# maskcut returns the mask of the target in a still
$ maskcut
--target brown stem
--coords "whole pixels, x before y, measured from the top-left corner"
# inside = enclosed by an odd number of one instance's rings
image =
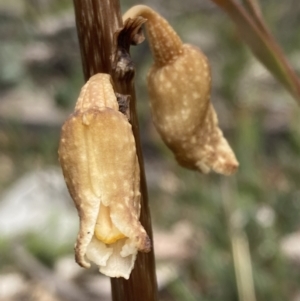
[[[97,73],[107,73],[111,74],[114,82],[115,92],[125,95],[130,95],[130,120],[135,138],[141,173],[141,222],[152,241],[152,231],[150,213],[148,203],[147,188],[142,154],[139,136],[139,129],[136,111],[136,99],[133,81],[133,75],[128,77],[124,76],[119,76],[115,74],[112,56],[116,50],[114,47],[114,35],[122,26],[122,21],[119,0],[74,0],[75,14],[84,75],[86,81],[91,76]],[[139,253],[134,268],[129,279],[117,278],[111,278],[112,294],[113,301],[157,301],[157,285],[155,271],[155,261],[153,247],[150,253]]]

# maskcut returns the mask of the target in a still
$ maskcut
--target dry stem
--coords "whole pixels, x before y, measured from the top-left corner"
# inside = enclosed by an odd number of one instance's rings
[[[114,82],[115,92],[125,95],[130,95],[130,118],[136,142],[136,146],[141,170],[141,192],[142,196],[141,205],[141,222],[152,241],[152,231],[150,213],[148,203],[147,190],[142,153],[140,144],[138,123],[135,105],[136,100],[133,80],[134,70],[132,76],[119,76],[115,72],[115,60],[112,60],[112,55],[117,51],[114,48],[114,35],[122,26],[122,21],[120,9],[120,5],[118,0],[74,0],[75,14],[85,80],[97,73],[107,73],[111,74]],[[153,249],[148,253],[139,253],[133,270],[129,280],[121,278],[112,278],[111,280],[113,301],[157,301],[157,287],[155,271],[155,262]]]

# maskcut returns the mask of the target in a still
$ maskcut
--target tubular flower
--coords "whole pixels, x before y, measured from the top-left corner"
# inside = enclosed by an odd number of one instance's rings
[[[136,153],[135,142],[131,126],[126,116],[119,111],[119,106],[108,74],[98,74],[91,77],[82,89],[75,107],[75,111],[67,120],[62,128],[59,150],[59,159],[69,192],[77,208],[80,220],[80,227],[75,248],[75,258],[78,264],[85,268],[90,267],[89,260],[98,265],[102,273],[111,277],[123,277],[128,279],[138,251],[150,251],[150,241],[146,232],[139,221],[140,211],[140,174],[139,165]]]
[[[149,41],[154,59],[154,63],[148,74],[148,87],[153,121],[155,126],[165,143],[172,151],[179,164],[190,169],[194,169],[207,174],[211,169],[219,173],[228,175],[234,173],[239,165],[233,152],[219,127],[217,115],[210,101],[211,85],[211,74],[208,59],[198,48],[188,44],[184,44],[168,22],[152,9],[142,4],[131,8],[123,15],[123,20],[140,16],[147,19],[146,25]]]

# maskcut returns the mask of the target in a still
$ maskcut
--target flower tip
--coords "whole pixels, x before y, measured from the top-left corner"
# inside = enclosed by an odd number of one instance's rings
[[[151,251],[151,248],[152,246],[150,238],[149,238],[147,234],[144,242],[144,245],[143,252],[147,253]]]
[[[223,168],[224,172],[222,172],[226,175],[233,175],[237,170],[239,166],[239,163],[236,161],[231,161],[233,162],[228,162],[228,163],[224,165],[224,170]]]
[[[229,147],[227,155],[228,157],[221,156],[211,165],[212,169],[216,172],[227,176],[233,175],[237,170],[239,166],[239,164],[232,150]]]
[[[75,260],[77,263],[78,264],[82,267],[85,268],[90,268],[91,266],[90,262],[88,262],[83,256],[82,257],[80,253],[79,255],[77,251],[76,253],[76,247],[75,250]]]
[[[139,251],[146,253],[150,252],[151,248],[151,241],[146,232],[136,236],[136,245]]]

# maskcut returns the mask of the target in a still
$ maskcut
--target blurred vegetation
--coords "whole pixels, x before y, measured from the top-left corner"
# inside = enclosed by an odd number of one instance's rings
[[[204,1],[189,0],[182,2],[173,0],[167,3],[159,1],[141,1],[156,9],[169,20],[185,42],[199,46],[209,58],[212,66],[213,82],[212,100],[219,115],[221,125],[240,162],[240,168],[236,176],[226,179],[214,174],[204,176],[178,167],[170,152],[163,144],[152,125],[147,102],[146,75],[152,59],[146,42],[131,50],[136,66],[136,83],[139,115],[153,221],[155,225],[168,229],[178,220],[189,220],[195,229],[193,245],[196,254],[184,262],[178,278],[161,291],[160,300],[195,301],[239,300],[232,247],[233,233],[244,234],[250,251],[256,299],[278,301],[287,300],[296,301],[296,296],[300,294],[300,264],[282,252],[284,238],[300,230],[300,153],[299,108],[291,97],[253,56],[239,36],[233,24],[225,14],[208,0]],[[71,1],[53,0],[0,0],[0,192],[26,172],[57,164],[57,148],[61,124],[72,110],[83,80],[72,5]],[[288,59],[299,74],[300,68],[300,7],[297,1],[290,0],[283,2],[261,1],[266,23],[283,48]],[[47,243],[28,235],[27,247],[47,265],[52,266],[56,258],[68,250],[50,247]],[[40,118],[40,111],[34,107],[43,102],[49,110],[44,114],[50,118]],[[136,1],[120,1],[124,11]],[[6,245],[0,241],[1,252],[7,254]],[[26,109],[18,109],[19,97]],[[0,264],[3,268],[7,262],[0,260]]]

